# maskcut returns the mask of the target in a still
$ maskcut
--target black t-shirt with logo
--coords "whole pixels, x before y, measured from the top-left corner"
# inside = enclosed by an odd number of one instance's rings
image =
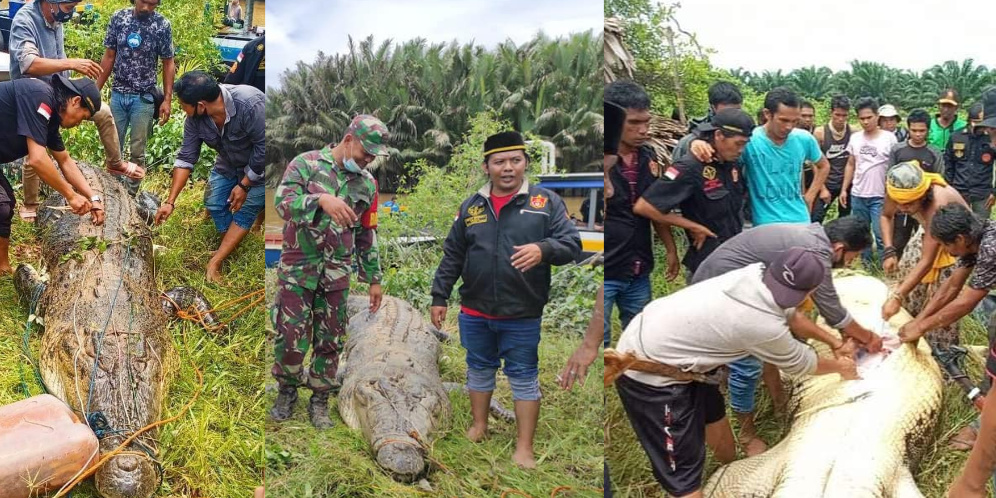
[[[895,146],[891,160],[891,164],[897,164],[913,160],[918,161],[919,165],[925,172],[938,173],[943,171],[943,159],[938,151],[928,144],[921,147],[913,147],[907,142],[902,142]]]
[[[59,117],[51,84],[35,78],[22,78],[0,83],[0,163],[6,163],[26,156],[28,151],[26,138],[30,138],[40,145],[54,151],[61,151],[65,150],[59,131]]]
[[[743,221],[741,215],[746,188],[740,165],[733,163],[702,163],[689,154],[666,169],[663,175],[643,193],[642,198],[664,214],[679,208],[682,216],[711,230],[717,237],[707,239],[700,250],[690,245],[683,260],[683,264],[693,274],[700,263],[724,242],[742,231]]]
[[[944,158],[945,164],[945,178],[968,202],[984,200],[993,192],[993,169],[996,162],[996,152],[992,147],[990,137],[984,133],[972,133],[966,128],[952,135],[945,152]]]

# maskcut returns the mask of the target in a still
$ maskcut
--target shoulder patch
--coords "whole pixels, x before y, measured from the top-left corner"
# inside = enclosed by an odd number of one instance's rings
[[[48,121],[51,117],[52,110],[50,106],[42,101],[39,106],[36,112],[41,115]]]
[[[658,163],[654,160],[650,160],[649,167],[651,175],[655,177],[659,177],[660,175],[660,167]]]
[[[680,171],[673,165],[668,167],[663,176],[670,180],[674,180],[680,175]]]

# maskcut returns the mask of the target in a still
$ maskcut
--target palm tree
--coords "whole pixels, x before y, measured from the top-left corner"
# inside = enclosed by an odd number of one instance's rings
[[[966,59],[960,63],[953,61],[947,61],[942,64],[936,65],[924,72],[923,77],[923,82],[935,96],[944,89],[953,88],[957,91],[964,102],[971,102],[977,100],[981,94],[983,89],[995,82],[994,73],[983,65],[975,65],[973,59]]]
[[[814,66],[804,68],[800,68],[789,73],[788,77],[791,82],[791,87],[804,96],[817,99],[821,99],[829,93],[832,89],[831,80],[833,73],[829,68],[825,67],[817,68]]]

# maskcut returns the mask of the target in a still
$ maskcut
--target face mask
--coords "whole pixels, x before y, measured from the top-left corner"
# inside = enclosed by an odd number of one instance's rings
[[[54,6],[53,16],[56,22],[63,23],[70,21],[72,18],[74,13],[72,10],[68,12],[63,12],[57,3]]]
[[[361,168],[352,157],[344,160],[343,165],[346,170],[353,173],[359,173],[363,170]],[[349,155],[352,156],[351,147],[351,143],[350,145],[350,151]]]

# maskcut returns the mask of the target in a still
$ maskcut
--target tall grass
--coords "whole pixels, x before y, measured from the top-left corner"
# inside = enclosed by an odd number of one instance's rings
[[[225,331],[206,333],[200,326],[184,321],[171,321],[168,326],[179,357],[179,367],[165,396],[162,418],[176,414],[187,402],[198,388],[195,367],[204,375],[203,391],[188,413],[160,429],[160,456],[164,469],[163,483],[156,496],[185,497],[248,497],[263,478],[263,408],[264,308],[260,305],[236,319]],[[186,189],[179,198],[173,216],[155,231],[154,244],[164,246],[155,257],[157,286],[162,291],[181,284],[197,288],[215,305],[263,287],[262,235],[252,232],[223,266],[226,284],[207,284],[204,279],[204,267],[220,240],[212,222],[202,216],[204,183],[200,182]],[[17,364],[22,362],[21,342],[28,311],[15,295],[11,277],[0,277],[0,325],[6,333],[0,335],[0,406],[25,398]],[[39,239],[34,226],[16,220],[13,230],[12,251],[13,264],[24,262],[40,267]],[[171,181],[167,173],[151,173],[142,187],[164,197]],[[97,496],[91,481],[75,489],[73,497],[88,498]],[[39,394],[42,389],[26,367],[27,386],[31,394]],[[31,341],[31,356],[37,362],[39,337],[37,331]],[[229,318],[228,312],[223,310],[221,319]]]

